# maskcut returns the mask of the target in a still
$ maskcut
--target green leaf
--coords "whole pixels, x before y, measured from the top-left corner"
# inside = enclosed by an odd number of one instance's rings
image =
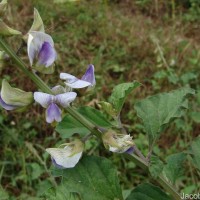
[[[60,134],[61,138],[65,139],[66,138],[70,138],[73,134],[78,133],[81,137],[85,135],[90,133],[91,132],[78,121],[71,116],[70,115],[66,115],[58,125],[57,125],[55,130]]]
[[[31,179],[34,180],[38,179],[44,172],[44,169],[41,167],[42,166],[37,163],[32,163],[30,164],[31,168]]]
[[[126,98],[132,91],[141,85],[139,82],[133,81],[135,82],[127,83],[123,83],[116,86],[114,88],[111,95],[109,100],[111,104],[112,104],[114,108],[117,112],[118,113],[120,112],[122,108]]]
[[[175,118],[181,117],[183,114],[184,110],[188,108],[188,102],[186,98],[188,94],[194,94],[194,90],[186,87],[187,88],[183,88],[167,93],[163,93],[152,96],[149,97],[140,101],[135,104],[135,108],[137,112],[138,117],[139,117],[143,120],[145,131],[147,132],[149,139],[149,144],[153,144],[154,141],[158,138],[160,134],[166,126],[169,123]]]
[[[167,194],[163,192],[160,188],[149,183],[144,183],[138,186],[134,189],[126,200],[172,200]]]
[[[114,109],[112,104],[104,101],[100,101],[102,102],[99,102],[99,104],[101,107],[101,109],[111,116],[114,117],[118,114],[117,113],[115,109]]]
[[[7,200],[9,197],[6,191],[0,186],[0,200]]]
[[[87,134],[91,132],[86,128],[79,122],[75,119],[69,115],[66,115],[61,122],[57,125],[56,130],[61,136],[63,138],[68,138],[72,136],[73,134],[78,133],[82,136],[86,135]],[[112,125],[111,125],[100,111],[88,106],[85,106],[78,108],[77,111],[90,121],[96,125],[101,127],[108,128],[112,127]]]
[[[191,112],[190,115],[194,122],[195,121],[196,123],[200,123],[200,112]]]
[[[192,143],[190,149],[191,147],[191,154],[193,161],[194,165],[200,170],[200,137],[197,137]]]
[[[65,189],[69,192],[78,193],[81,200],[123,200],[122,193],[117,175],[117,171],[113,165],[111,161],[105,158],[93,156],[84,156],[80,161],[74,168],[61,170],[56,170],[53,174],[57,176],[62,176],[62,184]]]
[[[20,35],[21,35],[21,32],[18,31],[13,29],[8,26],[1,20],[0,21],[0,35],[5,36]]]
[[[34,10],[34,21],[30,30],[29,29],[29,33],[31,31],[36,31],[45,32],[44,27],[44,25],[41,17],[37,9],[35,7]]]
[[[171,155],[166,158],[166,160],[167,164],[164,167],[163,172],[172,183],[174,184],[177,179],[178,178],[182,176],[184,172],[184,167],[183,169],[185,158],[186,160],[186,154],[184,153],[177,153],[172,155]]]
[[[60,186],[56,188],[51,188],[40,197],[42,197],[49,200],[81,200],[78,196],[78,194],[69,193],[63,185]]]
[[[152,155],[150,161],[149,170],[153,178],[157,178],[162,172],[164,165],[162,161],[156,156]]]

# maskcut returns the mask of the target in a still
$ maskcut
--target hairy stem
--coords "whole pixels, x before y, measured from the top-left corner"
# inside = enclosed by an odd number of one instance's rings
[[[15,53],[3,40],[0,36],[0,45],[1,49],[5,51],[17,65],[17,67],[23,71],[42,91],[51,94],[53,94],[52,90],[35,74],[30,71],[26,65]],[[95,125],[85,118],[79,113],[74,109],[71,107],[69,107],[65,110],[72,116],[83,125],[91,131],[91,133],[101,139],[102,132],[101,132],[99,128],[95,126]],[[172,185],[167,182],[162,176],[159,176],[156,180],[164,189],[172,195],[175,200],[180,200],[181,198]],[[124,156],[128,158],[130,160],[136,163],[136,164],[147,172],[148,172],[148,164],[143,160],[137,156],[135,155],[124,154]]]

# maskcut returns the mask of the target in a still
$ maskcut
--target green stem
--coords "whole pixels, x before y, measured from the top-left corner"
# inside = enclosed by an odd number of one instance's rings
[[[53,94],[52,90],[35,74],[30,71],[26,65],[15,53],[2,39],[0,36],[0,46],[13,60],[17,65],[17,67],[21,69],[29,78],[31,78],[34,83],[44,92],[51,94]],[[74,109],[71,107],[69,107],[66,109],[68,113],[92,132],[92,134],[100,138],[101,138],[102,132],[95,125],[85,118],[79,113]],[[163,188],[173,196],[175,200],[180,200],[181,198],[178,193],[174,190],[174,187],[167,182],[162,176],[160,176],[155,180],[163,186]],[[148,164],[140,158],[138,156],[134,155],[124,154],[124,156],[128,158],[130,160],[136,163],[136,164],[147,172],[148,172]]]
[[[156,178],[158,179],[155,179],[166,191],[172,195],[175,200],[181,200],[181,197],[170,183],[161,175]],[[143,160],[137,156],[136,155],[124,154],[124,157],[128,158],[129,160],[134,162],[137,166],[141,167],[146,173],[150,173],[149,172],[148,164]]]

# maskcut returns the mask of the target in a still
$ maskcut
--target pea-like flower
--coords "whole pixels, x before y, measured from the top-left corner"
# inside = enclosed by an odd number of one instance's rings
[[[131,136],[130,135],[126,135],[114,132],[115,131],[109,130],[107,132],[103,134],[102,138],[104,145],[109,151],[119,153],[129,152],[129,150],[131,150],[134,144]]]
[[[32,103],[33,101],[33,96],[32,92],[26,92],[17,88],[11,87],[9,83],[4,79],[2,82],[2,85],[0,93],[0,106],[7,110],[13,110],[18,109],[18,110],[26,107]]]
[[[73,168],[78,162],[82,156],[82,155],[84,148],[84,143],[78,139],[74,141],[73,142],[60,145],[60,147],[58,148],[47,148],[46,151],[51,155],[52,161],[55,166],[59,168]]]
[[[30,61],[30,65],[35,69],[40,72],[48,74],[53,72],[54,70],[53,66],[52,66],[57,57],[56,51],[55,51],[53,39],[52,40],[51,36],[43,32],[36,31],[32,31],[28,33],[28,41],[27,46],[28,56]]]
[[[96,83],[94,72],[94,65],[90,64],[88,67],[88,68],[85,73],[82,77],[83,78],[79,79],[72,75],[67,73],[60,73],[60,79],[65,80],[65,83],[68,87],[76,89],[81,88],[87,87],[91,87],[95,85]]]
[[[62,118],[61,117],[61,109],[58,107],[60,106],[64,108],[68,107],[72,101],[74,101],[77,95],[75,92],[69,92],[61,94],[53,95],[45,93],[39,92],[34,92],[34,97],[35,101],[39,103],[42,107],[46,108],[46,122],[48,123],[52,123],[55,119],[55,121],[60,122]]]

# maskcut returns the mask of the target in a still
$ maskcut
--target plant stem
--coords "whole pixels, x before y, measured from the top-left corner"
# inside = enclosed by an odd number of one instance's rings
[[[0,36],[0,46],[13,60],[17,65],[17,67],[23,71],[42,91],[51,94],[53,94],[52,90],[35,74],[30,71],[26,65],[16,54],[2,39]],[[85,118],[79,113],[74,109],[71,107],[69,107],[65,110],[78,121],[92,132],[92,134],[100,138],[101,138],[102,133],[99,128],[95,126],[95,125]],[[171,185],[161,176],[159,176],[156,180],[163,188],[173,196],[175,200],[180,200],[181,198],[172,185]],[[148,172],[148,166],[147,162],[146,162],[137,156],[136,155],[132,155],[125,153],[124,156],[126,157],[130,160],[136,163],[136,164],[147,172]]]

